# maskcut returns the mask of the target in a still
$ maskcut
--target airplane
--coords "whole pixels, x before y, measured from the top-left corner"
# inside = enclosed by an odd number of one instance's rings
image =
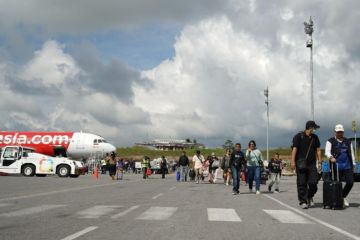
[[[85,160],[91,157],[102,157],[107,153],[116,152],[116,147],[109,143],[102,137],[91,133],[79,132],[18,132],[14,131],[12,132],[2,131],[0,134],[0,148],[9,145],[21,145],[21,146],[33,148],[35,152],[51,156],[62,156],[74,159]]]

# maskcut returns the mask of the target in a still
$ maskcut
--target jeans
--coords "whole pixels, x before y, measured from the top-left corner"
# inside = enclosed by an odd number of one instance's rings
[[[260,191],[260,174],[261,170],[259,166],[248,166],[248,179],[249,189],[252,190],[253,186],[253,182],[255,179],[256,187],[256,191]]]
[[[238,193],[239,191],[240,174],[240,169],[236,167],[232,166],[231,169],[233,180],[233,192],[234,192]]]
[[[180,169],[181,177],[180,181],[187,181],[188,170],[188,166],[181,166],[180,164]]]
[[[297,178],[297,183],[298,199],[300,204],[304,203],[308,203],[309,199],[313,198],[317,191],[318,174],[315,166],[311,167],[310,167],[303,171],[296,170]]]

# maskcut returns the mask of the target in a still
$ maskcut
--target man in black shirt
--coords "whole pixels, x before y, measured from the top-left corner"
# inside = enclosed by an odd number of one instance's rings
[[[187,156],[185,151],[183,151],[182,154],[182,156],[180,156],[178,163],[180,170],[181,175],[181,179],[182,183],[184,180],[186,183],[187,179],[189,163],[189,160]]]
[[[317,191],[318,169],[321,169],[321,159],[320,142],[318,136],[314,134],[314,131],[320,127],[313,121],[308,121],[306,124],[306,128],[304,132],[300,132],[294,136],[292,146],[291,167],[293,170],[296,169],[297,179],[297,184],[298,198],[300,206],[304,209],[314,206],[313,197]]]
[[[240,143],[236,143],[235,145],[235,149],[232,153],[230,157],[230,161],[231,171],[233,179],[233,195],[236,195],[240,193],[239,190],[240,176],[240,172],[241,168],[245,161],[244,154],[241,150],[241,145]]]

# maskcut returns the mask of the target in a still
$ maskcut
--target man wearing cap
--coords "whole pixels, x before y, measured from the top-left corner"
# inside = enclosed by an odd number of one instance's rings
[[[301,208],[306,209],[314,206],[313,198],[317,191],[318,170],[322,169],[321,168],[321,157],[320,142],[318,136],[314,133],[316,129],[321,128],[313,121],[308,121],[305,127],[305,131],[300,132],[294,136],[292,144],[291,167],[293,170],[296,169],[297,179],[297,187],[299,204]]]
[[[339,174],[339,179],[337,176],[337,171],[334,165],[334,174],[336,179],[343,180],[347,183],[346,184],[343,190],[344,204],[345,208],[349,206],[349,202],[347,197],[353,186],[354,181],[353,174],[353,168],[355,164],[355,160],[352,142],[348,139],[344,137],[344,126],[338,123],[335,127],[335,137],[330,138],[326,143],[325,154],[329,161],[336,164],[338,168]]]

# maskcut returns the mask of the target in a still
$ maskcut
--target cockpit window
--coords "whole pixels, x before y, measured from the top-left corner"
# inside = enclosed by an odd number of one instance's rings
[[[98,143],[98,139],[94,139],[93,143],[96,144]]]
[[[102,139],[103,144],[104,143],[106,143],[108,142],[104,139]]]

